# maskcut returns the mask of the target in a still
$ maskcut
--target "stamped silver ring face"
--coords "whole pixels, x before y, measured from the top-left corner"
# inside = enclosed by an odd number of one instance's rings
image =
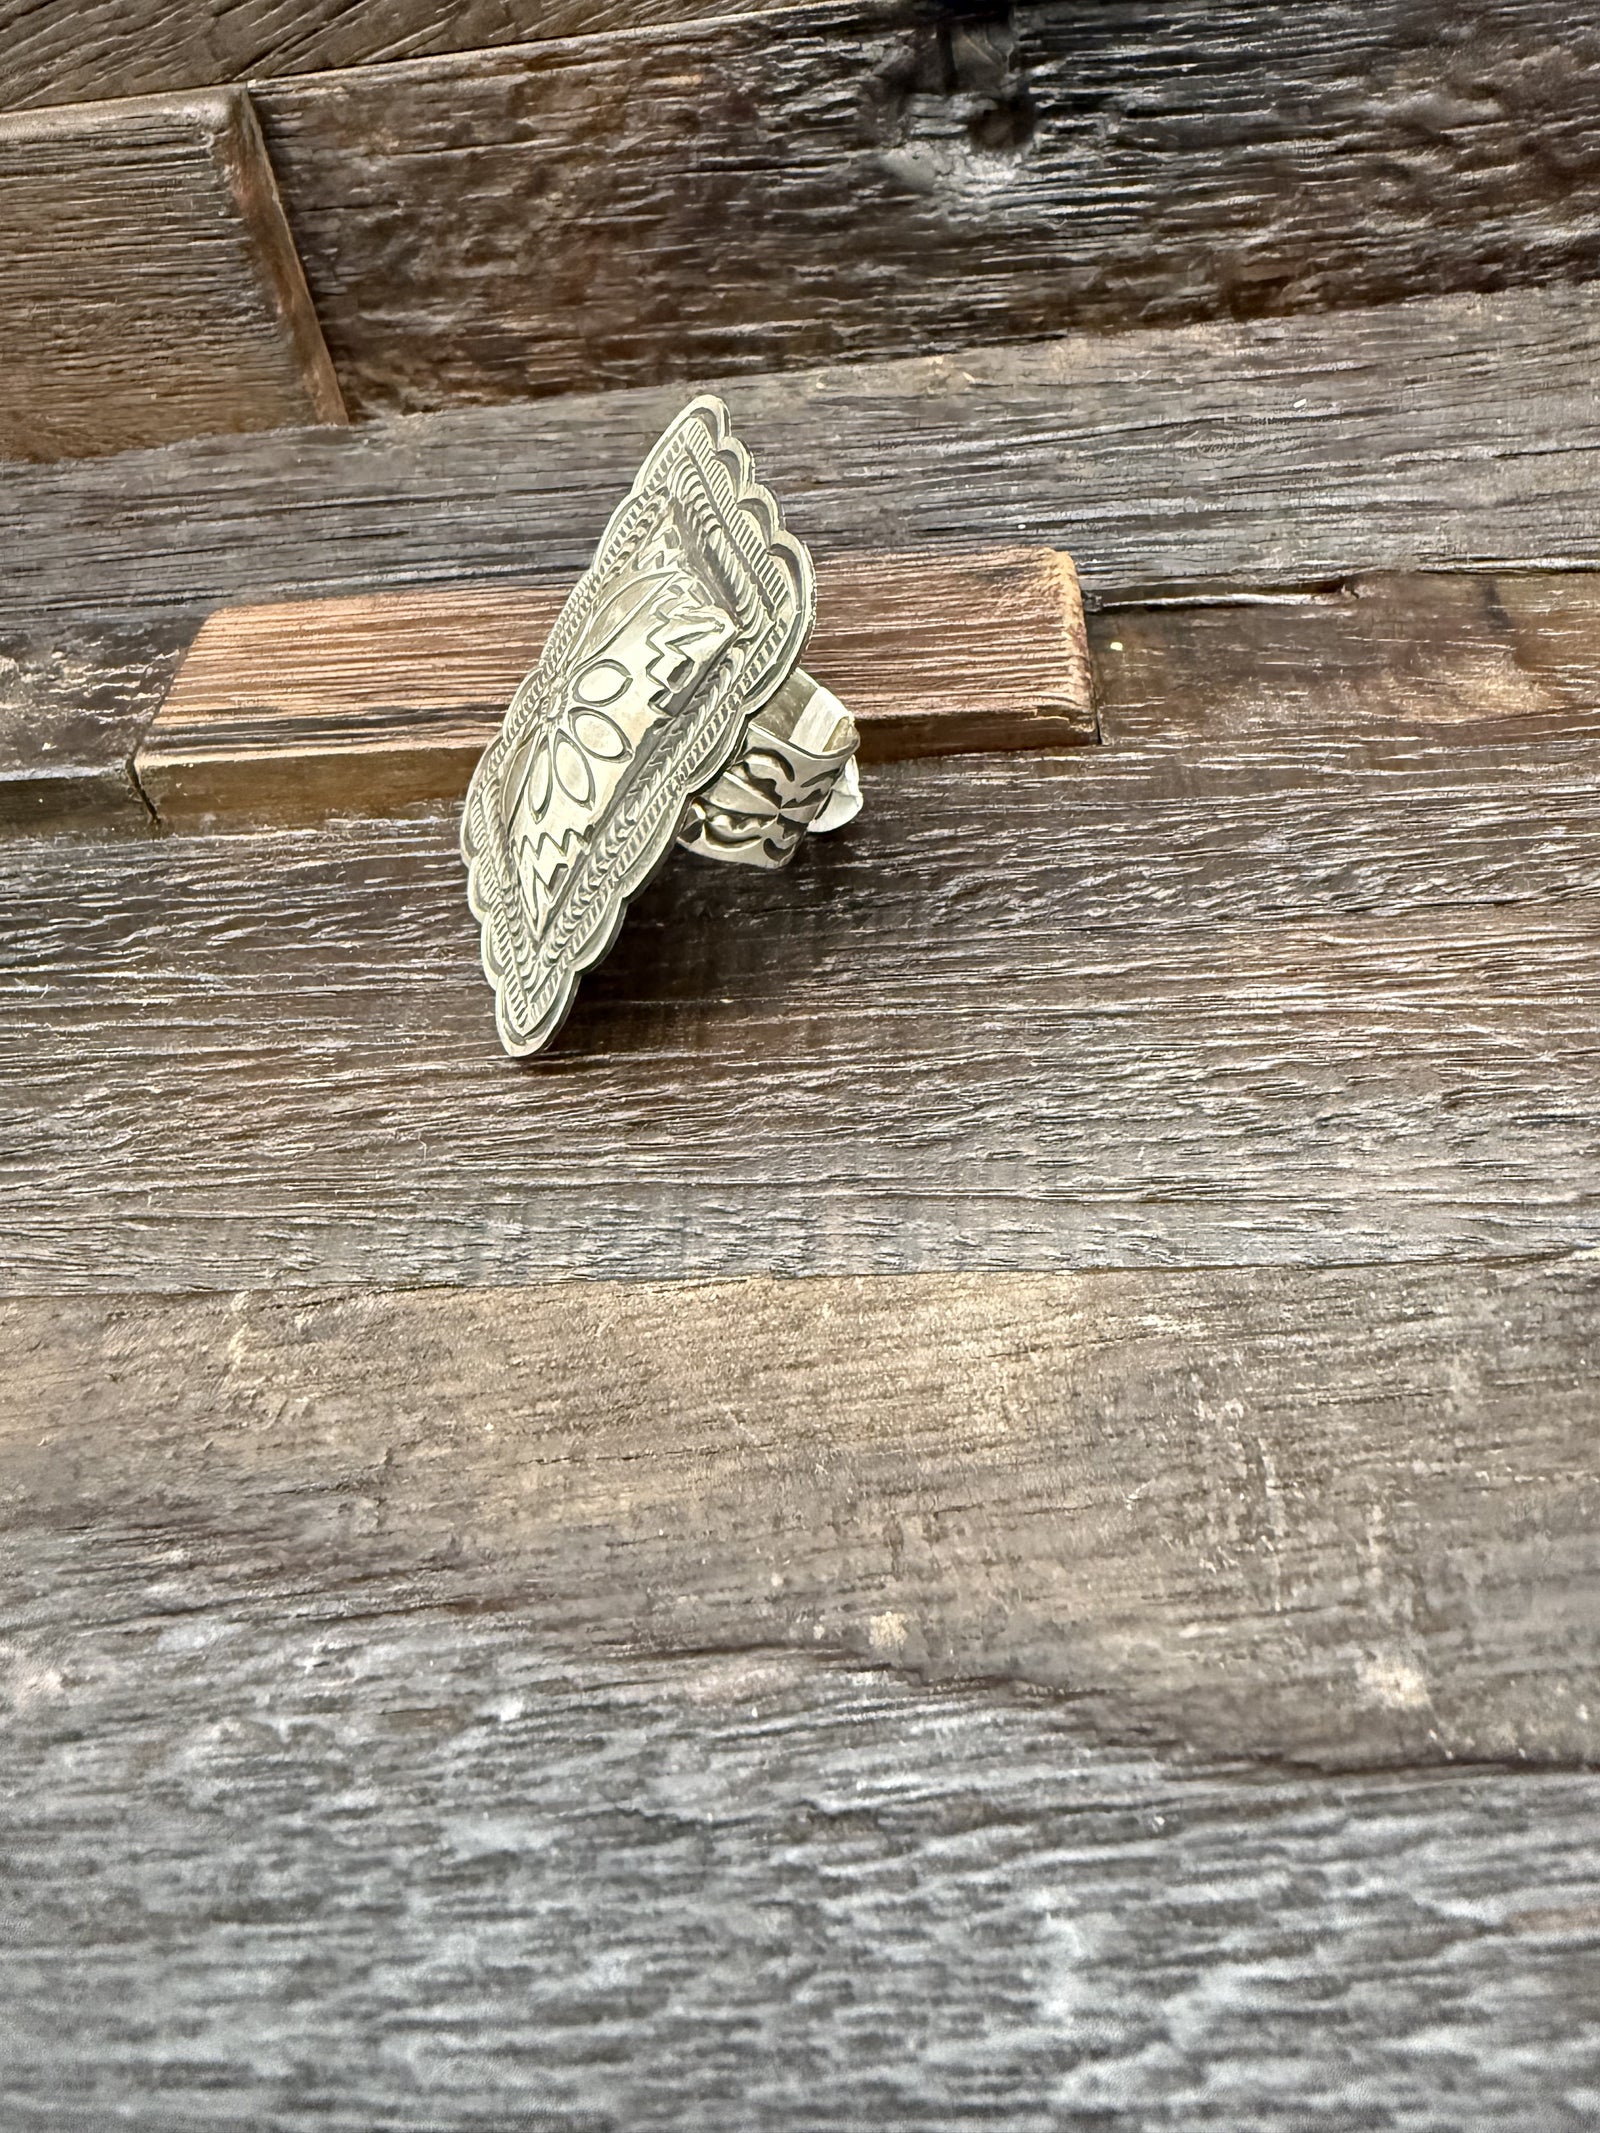
[[[807,827],[831,828],[855,811],[854,727],[842,705],[797,669],[816,606],[811,561],[802,543],[784,529],[776,501],[760,483],[719,399],[695,398],[653,448],[552,631],[538,666],[516,690],[500,732],[476,767],[466,801],[461,844],[503,1046],[517,1057],[539,1050],[560,1028],[581,977],[611,946],[631,898],[645,886],[679,840],[703,855],[763,866],[784,865]]]

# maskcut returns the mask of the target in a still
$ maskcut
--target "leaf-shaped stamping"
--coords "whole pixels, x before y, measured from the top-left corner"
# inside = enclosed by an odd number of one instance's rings
[[[605,762],[617,760],[628,752],[628,739],[613,721],[597,711],[584,709],[576,712],[572,720],[572,731],[577,742],[592,757]]]
[[[567,733],[557,734],[553,748],[555,777],[562,790],[581,807],[587,805],[594,795],[595,783],[593,772],[585,753]]]

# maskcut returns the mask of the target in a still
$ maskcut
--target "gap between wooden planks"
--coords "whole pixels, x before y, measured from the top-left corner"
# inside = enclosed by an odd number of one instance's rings
[[[292,824],[335,814],[380,814],[458,797],[564,603],[567,586],[475,586],[224,609],[203,623],[134,761],[139,784],[164,823],[187,830],[221,820]],[[961,554],[871,552],[818,564],[818,623],[805,662],[858,716],[867,760],[1089,743],[1097,738],[1082,601],[1071,559],[1050,549],[1007,547]]]

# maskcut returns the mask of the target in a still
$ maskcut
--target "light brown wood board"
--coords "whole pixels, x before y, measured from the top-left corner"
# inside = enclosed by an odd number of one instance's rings
[[[1470,767],[1477,750],[1592,737],[1600,727],[1600,577],[1588,571],[1360,577],[1331,588],[1109,607],[1088,619],[1095,680],[1094,718],[1108,746],[1213,743],[1262,751],[1341,745],[1395,771],[1411,756],[1440,763],[1446,747]],[[378,733],[394,733],[382,704],[396,694],[392,653],[332,672],[332,649],[318,637],[296,640],[316,680],[313,694],[293,694],[285,674],[270,719],[231,721],[259,687],[262,657],[282,658],[279,620],[341,613],[344,602],[309,602],[219,613],[201,630],[197,649],[238,651],[239,661],[199,669],[205,696],[165,698],[193,623],[180,611],[159,611],[122,628],[86,617],[80,637],[44,625],[42,646],[14,637],[0,674],[0,827],[12,830],[80,826],[152,835],[163,822],[193,827],[338,809],[371,816],[446,788],[437,762],[460,711],[442,709],[430,731],[442,746],[395,785],[379,779],[367,753],[373,729],[358,720],[355,741],[334,760],[312,758],[297,789],[267,788],[273,756],[225,756],[203,812],[191,804],[215,774],[185,750],[284,745],[281,719],[305,746],[307,711],[325,721],[329,702],[378,713]],[[417,699],[440,693],[440,660],[487,716],[511,663],[537,651],[537,629],[518,646],[497,638],[482,668],[472,639],[426,640],[426,666],[409,677]],[[528,594],[424,591],[351,598],[355,615],[531,613]],[[464,727],[460,767],[477,746],[477,726]],[[266,635],[260,650],[233,634],[241,628]],[[944,641],[928,639],[928,659],[938,665]],[[142,792],[127,766],[138,747]]]
[[[349,813],[371,815],[458,798],[563,605],[567,588],[474,587],[220,610],[201,627],[136,755],[135,776],[161,822],[176,829],[220,822],[293,822]],[[827,560],[818,571],[818,623],[805,655],[807,667],[846,701],[861,728],[863,760],[1093,743],[1096,731],[1081,599],[1070,560],[1049,551],[1012,549],[939,556],[868,554]]]
[[[312,422],[344,423],[345,411],[248,99],[241,90],[217,91],[0,118],[0,459],[39,460],[112,453],[198,434],[268,429]]]

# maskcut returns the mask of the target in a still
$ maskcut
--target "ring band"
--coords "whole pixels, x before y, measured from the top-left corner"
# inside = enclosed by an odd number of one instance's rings
[[[741,754],[715,782],[692,800],[677,843],[703,857],[766,868],[780,868],[788,864],[807,830],[825,832],[842,826],[860,812],[861,792],[856,768],[857,728],[842,703],[798,667],[777,694],[748,725]]]

